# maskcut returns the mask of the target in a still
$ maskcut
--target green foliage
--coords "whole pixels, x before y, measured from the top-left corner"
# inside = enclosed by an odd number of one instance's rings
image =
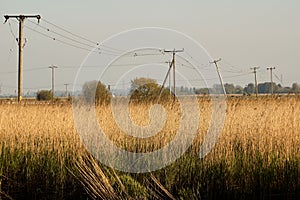
[[[300,92],[300,88],[299,84],[295,83],[293,83],[292,86],[292,91],[296,94],[298,94]]]
[[[75,171],[72,162],[67,154],[59,156],[60,153],[53,149],[52,151],[46,150],[41,150],[38,154],[34,151],[27,151],[20,149],[12,149],[4,144],[0,142],[0,199],[7,196],[12,198],[3,198],[6,199],[74,199],[87,199],[87,195],[84,191],[84,189],[81,184],[72,173]],[[73,172],[69,173],[71,169]]]
[[[209,88],[199,88],[201,89],[196,89],[195,93],[198,94],[203,94],[208,95],[210,93]]]
[[[254,94],[255,92],[255,85],[253,83],[249,83],[244,89],[244,92],[248,94]]]
[[[131,84],[131,100],[133,100],[135,102],[153,102],[157,101],[161,88],[161,86],[157,84],[155,80],[147,78],[137,78],[133,80]],[[170,99],[170,96],[168,90],[165,88],[164,87],[161,95],[160,100],[165,100]]]
[[[125,187],[127,193],[132,197],[135,199],[147,199],[147,188],[142,185],[137,181],[129,175],[122,175],[119,177],[122,183]]]
[[[93,102],[94,99],[97,105],[106,104],[110,103],[111,99],[111,95],[106,86],[99,81],[89,81],[91,82],[87,82],[84,84],[82,89],[85,101],[89,103]]]
[[[141,88],[141,86],[148,84],[157,84],[156,80],[149,78],[139,77],[141,78],[135,78],[135,79],[131,81],[131,89],[130,93],[132,93],[140,88]]]
[[[38,92],[37,93],[37,100],[41,101],[43,100],[47,101],[45,100],[51,100],[52,96],[52,92],[47,90],[42,90]]]

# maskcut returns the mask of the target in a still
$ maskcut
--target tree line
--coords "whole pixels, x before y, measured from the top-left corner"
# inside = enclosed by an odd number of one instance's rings
[[[247,84],[245,87],[241,87],[241,86],[228,83],[227,83],[223,85],[227,94],[238,94],[249,95],[254,94],[256,93],[256,89],[254,84],[252,83]],[[293,83],[291,87],[283,87],[281,84],[277,84],[273,83],[273,93],[276,94],[284,94],[293,93],[297,94],[300,93],[300,85],[297,83]],[[261,94],[270,94],[272,90],[272,83],[270,82],[266,82],[264,83],[259,83],[258,86],[258,93]],[[217,93],[218,89],[222,86],[220,85],[214,85],[214,87],[212,88],[206,88],[194,89],[194,93],[197,94],[212,94]]]
[[[169,91],[169,88],[163,88],[158,84],[156,80],[149,78],[139,77],[141,78],[136,78],[131,81],[131,86],[129,94],[132,101],[141,102],[156,101],[161,92],[160,100],[168,100],[172,98]],[[93,99],[98,104],[105,104],[109,103],[112,97],[110,87],[105,85],[99,81],[89,81],[84,84],[82,88],[82,94],[84,97],[86,102],[94,102]],[[211,88],[189,88],[183,86],[176,88],[176,95],[197,94],[216,94],[222,88],[221,85],[216,84]],[[249,83],[244,87],[230,83],[223,84],[227,94],[251,95],[256,93],[255,86],[253,83]],[[276,94],[294,93],[296,94],[300,93],[300,85],[297,83],[293,83],[291,87],[284,87],[280,84],[273,83],[273,93]],[[272,84],[268,82],[258,84],[258,94],[267,94],[271,93]],[[51,91],[40,90],[37,94],[37,100],[50,100],[52,95]]]

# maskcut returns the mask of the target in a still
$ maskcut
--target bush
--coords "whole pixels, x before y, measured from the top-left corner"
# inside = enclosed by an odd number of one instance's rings
[[[161,86],[158,84],[157,84],[155,80],[147,78],[137,78],[131,82],[131,100],[138,102],[144,103],[154,102],[158,100],[159,92],[160,94]],[[161,95],[160,100],[166,100],[170,99],[169,91],[166,89],[164,87]]]
[[[83,86],[83,93],[85,101],[89,103],[93,102],[94,99],[96,101],[94,102],[98,105],[106,104],[110,103],[111,99],[111,95],[109,91],[107,90],[106,86],[99,81],[89,81],[91,82],[86,82]]]
[[[48,101],[46,100],[51,100],[52,96],[52,92],[47,90],[40,90],[42,91],[38,91],[37,94],[37,100],[41,101],[43,100]]]

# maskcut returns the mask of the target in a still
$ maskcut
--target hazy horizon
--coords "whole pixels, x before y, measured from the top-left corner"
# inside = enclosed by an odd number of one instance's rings
[[[24,37],[27,41],[24,48],[23,94],[40,89],[51,89],[51,73],[48,67],[52,64],[58,66],[56,70],[55,85],[56,90],[64,90],[66,83],[70,84],[71,89],[79,66],[90,52],[55,41],[51,37],[75,44],[70,41],[46,30],[48,28],[53,31],[62,34],[66,34],[43,20],[46,20],[73,33],[84,37],[90,40],[100,42],[115,34],[130,29],[142,27],[159,27],[173,29],[186,34],[194,39],[204,47],[213,59],[221,58],[220,68],[225,83],[233,83],[243,87],[248,83],[254,82],[254,77],[249,68],[259,65],[258,82],[270,82],[270,72],[265,68],[274,66],[274,82],[289,86],[296,82],[300,83],[299,73],[300,33],[300,15],[298,11],[300,2],[295,0],[282,1],[278,0],[250,1],[234,1],[230,0],[216,1],[191,1],[183,2],[178,0],[172,1],[143,1],[133,0],[129,3],[121,1],[91,1],[85,2],[79,1],[47,2],[33,1],[29,2],[9,1],[0,0],[2,20],[5,14],[40,14],[42,18],[40,25],[36,25],[36,20],[32,19],[25,20]],[[17,79],[18,49],[15,37],[18,37],[18,24],[15,20],[11,19],[0,25],[1,40],[0,79],[2,94],[6,93],[13,94],[17,87]],[[283,83],[279,82],[283,76]],[[107,54],[110,49],[106,49]]]

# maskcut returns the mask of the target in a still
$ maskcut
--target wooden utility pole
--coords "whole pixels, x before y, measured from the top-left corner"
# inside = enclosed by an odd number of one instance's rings
[[[222,60],[221,59],[220,57],[218,60],[215,60],[209,63],[214,63],[216,67],[217,72],[218,74],[222,89],[223,89],[224,93],[225,97],[226,96],[226,92],[223,81],[222,77],[220,73],[219,68],[217,63]]]
[[[258,90],[257,77],[257,69],[259,69],[259,67],[254,67],[249,69],[253,69],[253,71],[255,79],[255,85],[256,97],[258,97]]]
[[[63,85],[67,86],[66,87],[66,97],[70,96],[68,94],[68,86],[69,84],[68,83]]]
[[[22,76],[23,60],[23,34],[24,22],[26,18],[36,18],[38,19],[38,23],[41,18],[41,16],[39,15],[4,15],[5,21],[4,23],[6,23],[9,18],[16,18],[19,22],[19,33],[18,44],[19,48],[18,65],[18,101],[19,103],[22,99],[22,82],[23,74]]]
[[[267,70],[270,70],[270,74],[271,84],[271,94],[273,94],[273,89],[274,91],[273,84],[273,72],[271,71],[275,70],[275,67],[268,67]]]
[[[55,94],[53,93],[55,93],[54,86],[54,69],[59,67],[53,65],[49,67],[52,71],[52,91],[51,89],[52,93],[51,99],[53,105],[54,102],[54,98]]]
[[[176,99],[176,72],[175,65],[176,67],[175,61],[176,53],[181,52],[185,51],[184,50],[184,49],[179,50],[173,49],[175,50],[164,50],[164,52],[168,53],[172,53],[172,60],[170,64],[169,63],[169,68],[166,76],[161,87],[160,92],[158,97],[158,101],[157,99],[158,102],[160,98],[165,84],[168,77],[170,73],[171,68],[173,67],[173,88],[174,102]]]
[[[170,97],[172,93],[171,84],[171,77],[169,71],[168,71],[167,75],[169,79],[169,91]],[[168,61],[164,63],[167,63],[169,68],[170,68],[171,64],[170,66],[171,62],[170,61]]]
[[[175,61],[176,53],[181,52],[185,51],[183,50],[185,49],[178,50],[174,49],[172,50],[164,50],[164,52],[169,53],[171,52],[172,54],[172,60],[171,64],[173,65],[171,65],[173,68],[173,88],[174,98],[174,102],[176,99],[176,63]]]

